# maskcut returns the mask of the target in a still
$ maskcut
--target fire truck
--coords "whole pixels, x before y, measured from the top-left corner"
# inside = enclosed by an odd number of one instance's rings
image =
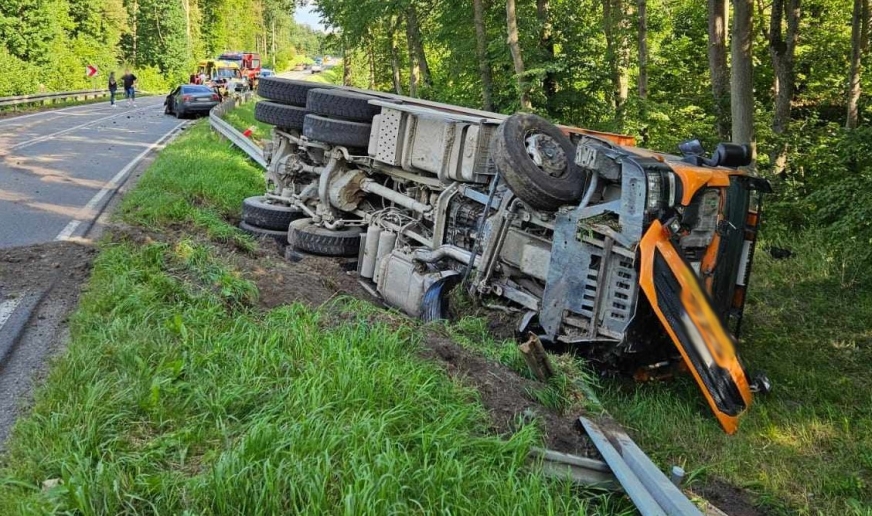
[[[233,51],[223,53],[217,57],[218,60],[229,61],[236,63],[242,71],[242,76],[248,79],[248,83],[252,89],[256,88],[257,82],[261,69],[261,59],[259,53],[253,52],[247,52]]]

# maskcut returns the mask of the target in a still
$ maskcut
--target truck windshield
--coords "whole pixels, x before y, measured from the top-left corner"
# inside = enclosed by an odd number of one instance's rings
[[[215,77],[220,78],[233,78],[239,76],[236,70],[229,68],[219,68],[216,72]]]

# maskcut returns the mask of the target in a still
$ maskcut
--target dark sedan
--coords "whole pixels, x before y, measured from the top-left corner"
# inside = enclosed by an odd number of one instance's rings
[[[206,86],[198,85],[181,85],[174,90],[166,97],[165,104],[165,113],[170,114],[174,114],[178,118],[199,113],[206,113],[220,102],[220,96],[212,89]]]

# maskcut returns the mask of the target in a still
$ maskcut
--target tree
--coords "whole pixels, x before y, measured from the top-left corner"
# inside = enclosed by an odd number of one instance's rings
[[[552,68],[555,56],[555,47],[552,33],[553,29],[550,17],[550,0],[537,0],[537,16],[540,27],[539,38],[539,47],[546,69],[542,82],[542,86],[546,97],[547,104],[550,105],[552,102],[557,90],[557,84],[555,75]]]
[[[647,0],[638,0],[637,8],[638,10],[638,58],[639,62],[638,85],[638,91],[639,97],[643,100],[647,98],[648,88],[648,40]]]
[[[752,145],[752,154],[756,157],[756,145],[754,133],[754,108],[752,47],[753,37],[753,0],[734,0],[734,11],[732,31],[731,52],[732,67],[731,72],[731,104],[732,126],[732,141],[737,143],[748,144]]]
[[[787,131],[790,119],[795,80],[794,67],[795,59],[795,51],[798,39],[801,8],[800,0],[773,0],[770,15],[769,33],[763,32],[767,38],[773,69],[774,110],[772,125],[773,132],[777,135],[782,135]],[[775,173],[781,173],[784,169],[786,161],[786,147],[782,144],[777,144],[770,154]],[[783,32],[782,25],[786,19],[787,30]]]
[[[727,0],[708,0],[708,56],[716,123],[716,128],[719,138],[723,140],[729,139],[730,131],[729,111],[730,99],[730,85],[729,72],[727,66]]]
[[[868,35],[870,18],[869,0],[854,0],[853,5],[851,40],[850,70],[848,81],[847,114],[845,126],[848,130],[857,128],[859,121],[859,111],[858,106],[861,93],[861,67],[863,52],[867,48],[869,39]]]
[[[626,112],[626,105],[629,89],[629,43],[627,38],[629,17],[627,16],[624,0],[603,0],[603,23],[606,42],[606,57],[609,66],[612,86],[611,96],[615,114],[614,119],[618,130],[623,130]]]
[[[487,54],[487,34],[484,16],[484,11],[483,0],[473,0],[473,9],[476,38],[476,53],[481,81],[482,95],[482,105],[483,109],[489,111],[493,110],[492,94],[493,88],[493,81],[490,63]]]
[[[507,43],[511,53],[514,69],[518,85],[520,109],[527,111],[531,111],[532,107],[529,88],[529,82],[525,76],[525,68],[520,45],[518,31],[515,0],[506,0],[506,18],[508,34]]]

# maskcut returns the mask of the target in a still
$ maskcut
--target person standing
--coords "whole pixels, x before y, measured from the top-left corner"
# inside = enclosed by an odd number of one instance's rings
[[[125,74],[121,77],[126,97],[128,102],[128,106],[136,107],[135,100],[135,87],[137,78],[129,69],[125,70]]]
[[[108,80],[108,89],[110,93],[110,104],[113,108],[116,107],[115,98],[118,84],[115,78],[115,72],[110,72]]]

